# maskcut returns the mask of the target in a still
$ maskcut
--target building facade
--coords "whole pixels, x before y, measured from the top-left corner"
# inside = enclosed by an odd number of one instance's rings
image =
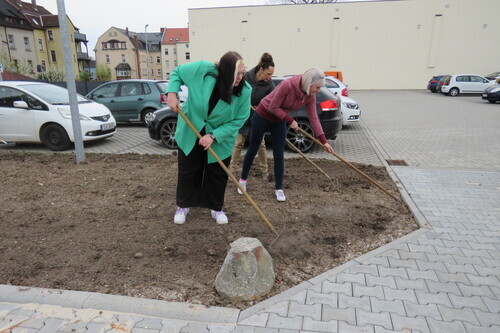
[[[0,0],[0,9],[1,13],[0,24],[0,37],[2,41],[0,51],[3,55],[7,54],[8,58],[19,67],[26,66],[31,69],[26,74],[34,75],[38,72],[45,71],[50,65],[63,69],[64,59],[61,36],[61,31],[59,26],[58,15],[54,15],[41,6],[37,5],[36,0],[29,2],[24,2],[20,0]],[[71,54],[75,76],[78,79],[78,72],[87,70],[90,59],[88,55],[86,35],[85,37],[67,16],[68,37],[72,45]]]
[[[191,61],[189,39],[189,28],[164,28],[161,45],[161,57],[160,61],[162,65],[162,70],[164,74],[164,79],[169,79],[173,69],[178,66]]]
[[[499,70],[500,48],[500,22],[497,17],[500,10],[500,0],[396,0],[392,1],[350,2],[323,4],[257,6],[189,9],[190,55],[193,60],[205,59],[211,61],[217,61],[223,53],[232,50],[240,52],[244,58],[247,68],[254,67],[263,52],[270,52],[276,64],[275,75],[299,74],[312,67],[318,67],[325,71],[340,71],[351,89],[425,89],[428,79],[437,74],[471,73],[483,75]]]
[[[100,36],[94,49],[96,56],[96,65],[104,64],[110,67],[112,72],[112,80],[127,79],[161,79],[163,77],[160,58],[161,58],[160,45],[162,32],[144,33],[138,33],[130,31],[126,28],[125,30],[111,26],[104,34]]]

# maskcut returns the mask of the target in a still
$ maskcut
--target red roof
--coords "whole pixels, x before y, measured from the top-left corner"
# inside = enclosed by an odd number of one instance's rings
[[[179,42],[189,42],[189,28],[166,28],[165,31],[162,42],[162,44],[175,44]]]

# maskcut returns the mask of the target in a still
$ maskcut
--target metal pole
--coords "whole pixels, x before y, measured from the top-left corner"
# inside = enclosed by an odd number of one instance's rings
[[[149,50],[148,46],[148,42],[147,27],[150,25],[146,24],[145,27],[145,31],[146,47],[147,65],[147,78],[150,79],[150,75],[149,60],[149,54],[148,50]]]
[[[63,47],[64,63],[67,84],[70,107],[74,137],[75,150],[76,156],[76,163],[78,164],[85,160],[82,132],[80,121],[76,91],[75,74],[73,66],[73,59],[70,46],[69,33],[66,18],[66,13],[64,0],[57,0],[58,16],[59,23],[62,42]]]

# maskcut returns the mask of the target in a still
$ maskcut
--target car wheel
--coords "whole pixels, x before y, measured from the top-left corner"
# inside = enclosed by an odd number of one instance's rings
[[[312,140],[302,133],[297,131],[297,132],[290,128],[289,127],[287,132],[286,137],[291,143],[303,153],[310,151],[314,145],[314,141]],[[299,128],[314,136],[314,133],[311,126],[309,122],[304,120],[297,121]],[[292,147],[288,147],[288,149],[295,152]]]
[[[451,90],[450,88],[449,95],[453,97],[454,97],[459,95],[459,91],[458,88],[452,88]]]
[[[494,100],[488,100],[489,103],[495,104],[497,102]]]
[[[53,151],[63,151],[69,149],[71,145],[71,142],[64,128],[59,125],[55,124],[51,124],[42,129],[41,134],[41,140],[43,144]]]
[[[175,119],[168,119],[162,123],[160,127],[160,140],[167,148],[172,149],[177,149],[178,147],[175,140],[175,133],[177,125],[177,120]]]
[[[144,125],[148,126],[149,124],[153,119],[153,113],[157,110],[151,109],[145,109],[147,110],[143,110],[141,116],[141,120]]]

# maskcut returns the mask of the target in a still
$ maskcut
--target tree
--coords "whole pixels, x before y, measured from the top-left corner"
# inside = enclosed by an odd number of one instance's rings
[[[62,82],[66,81],[66,77],[64,71],[60,68],[53,65],[50,65],[48,69],[44,72],[41,72],[36,75],[36,79],[49,82]]]
[[[79,80],[82,81],[90,81],[92,78],[91,74],[87,71],[80,71],[79,74]]]
[[[98,64],[96,68],[95,74],[96,76],[96,80],[101,81],[110,81],[112,76],[111,73],[111,69],[108,65],[104,64]]]

